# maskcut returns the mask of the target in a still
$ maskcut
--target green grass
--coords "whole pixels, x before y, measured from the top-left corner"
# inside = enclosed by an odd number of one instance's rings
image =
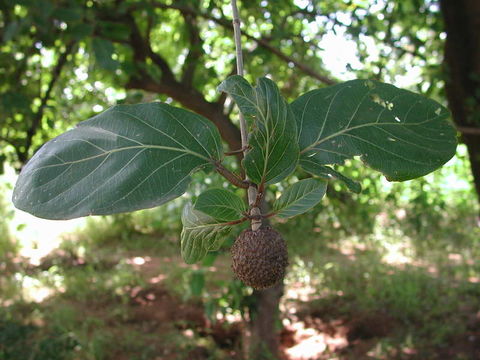
[[[274,223],[288,241],[291,264],[286,282],[288,291],[298,284],[309,293],[305,300],[284,298],[284,304],[300,310],[305,308],[325,321],[341,319],[348,326],[364,330],[362,321],[384,321],[389,327],[384,334],[376,334],[369,350],[375,359],[402,359],[404,348],[418,351],[412,359],[441,359],[445,348],[456,349],[458,336],[468,334],[471,314],[478,310],[479,286],[473,280],[480,277],[480,229],[475,224],[476,209],[471,198],[457,198],[435,186],[424,182],[411,183],[410,194],[405,195],[406,185],[394,184],[391,193],[382,192],[379,183],[364,176],[365,195],[333,194],[312,212],[283,223]],[[192,351],[207,352],[212,359],[229,359],[228,351],[221,350],[214,341],[189,325],[187,320],[171,321],[159,330],[145,320],[137,320],[131,291],[159,286],[172,296],[179,307],[200,304],[212,322],[218,313],[238,316],[250,306],[252,290],[232,280],[227,251],[196,266],[184,265],[179,255],[180,214],[182,203],[181,199],[168,206],[139,212],[89,220],[87,228],[80,233],[66,236],[61,246],[38,267],[12,262],[18,248],[11,236],[0,238],[0,252],[5,260],[0,277],[0,360],[26,359],[26,349],[34,349],[33,359],[111,360],[123,354],[127,359],[149,359],[156,358],[188,359]],[[53,296],[37,304],[27,302],[22,294],[26,277],[55,292]],[[152,258],[156,266],[134,266],[130,260],[136,257]],[[402,256],[406,263],[389,263],[385,260],[393,253]],[[453,359],[471,359],[466,354],[456,350],[455,355],[447,355]],[[152,284],[150,280],[162,274],[159,285]]]

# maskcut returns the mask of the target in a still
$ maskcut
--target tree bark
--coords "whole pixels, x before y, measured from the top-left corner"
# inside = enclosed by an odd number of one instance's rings
[[[254,306],[249,310],[250,320],[249,326],[250,334],[248,349],[249,353],[246,358],[249,360],[269,360],[281,358],[280,350],[279,321],[279,310],[280,300],[283,295],[284,289],[284,285],[283,280],[273,287],[262,290],[256,290],[253,292],[254,300]],[[261,204],[261,211],[264,215],[269,212],[270,208],[269,204],[263,198]],[[270,221],[267,217],[262,220],[262,226],[270,225]]]
[[[280,359],[280,351],[279,324],[279,303],[282,296],[284,287],[282,281],[276,285],[267,289],[259,291],[254,291],[255,301],[255,308],[250,310],[250,316],[251,320],[250,325],[250,353],[247,359],[264,360]]]
[[[447,97],[454,121],[462,133],[462,138],[468,149],[475,188],[480,202],[480,134],[469,131],[462,131],[462,128],[480,128],[480,0],[440,0],[441,8],[447,35],[444,62],[447,74],[446,83],[446,91]]]

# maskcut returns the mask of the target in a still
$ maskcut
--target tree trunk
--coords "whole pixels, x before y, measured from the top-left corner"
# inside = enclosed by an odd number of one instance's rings
[[[247,349],[246,359],[251,360],[267,360],[280,359],[279,312],[280,299],[283,295],[284,287],[283,280],[273,287],[262,290],[256,290],[253,292],[254,300],[254,305],[250,310],[250,324],[249,322],[250,337]],[[263,214],[269,213],[270,208],[270,204],[263,199],[260,206]],[[264,218],[262,222],[262,226],[270,225],[269,218]]]
[[[250,311],[251,322],[250,323],[250,353],[247,359],[252,360],[267,360],[280,359],[279,343],[279,301],[283,294],[283,282],[279,282],[276,286],[260,291],[254,291],[255,301],[256,299],[255,308]]]
[[[471,129],[480,129],[480,0],[440,0],[441,8],[447,34],[444,63],[447,75],[446,82],[446,91],[447,97],[454,121],[462,132],[462,138],[468,149],[475,188],[480,202],[480,133],[462,131],[462,128]]]

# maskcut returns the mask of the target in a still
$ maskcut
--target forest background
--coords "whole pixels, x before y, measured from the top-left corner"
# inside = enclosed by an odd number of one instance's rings
[[[293,359],[476,359],[480,357],[480,220],[480,2],[473,0],[276,0],[245,0],[240,3],[246,76],[250,82],[266,74],[277,83],[289,101],[306,91],[355,78],[376,79],[426,95],[449,107],[461,141],[455,157],[443,168],[423,178],[402,183],[391,183],[354,160],[339,168],[362,183],[362,194],[351,194],[341,183],[332,182],[325,199],[310,213],[276,225],[284,234],[289,246],[291,263],[284,287],[257,293],[233,280],[227,252],[235,234],[228,239],[226,246],[197,266],[183,265],[179,255],[180,214],[186,195],[160,208],[128,214],[60,222],[36,219],[13,208],[10,199],[17,172],[44,142],[115,104],[163,101],[195,111],[215,123],[230,150],[241,148],[236,109],[228,98],[215,90],[219,82],[236,71],[230,1],[104,0],[0,0],[0,170],[0,229],[0,359],[240,359],[257,321],[274,321],[276,331],[262,335],[275,356]],[[224,179],[214,175],[196,174],[191,190],[196,195],[207,185],[225,186]],[[283,191],[278,185],[271,199]],[[261,307],[270,300],[274,306]]]

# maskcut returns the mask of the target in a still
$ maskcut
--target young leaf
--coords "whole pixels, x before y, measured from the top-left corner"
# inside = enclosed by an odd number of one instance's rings
[[[425,175],[438,168],[446,162],[454,155],[456,147],[456,131],[447,119],[449,115],[448,110],[436,102],[411,92],[375,81],[365,80],[354,80],[333,86],[308,92],[293,102],[291,106],[297,121],[301,154],[301,159],[308,159],[320,165],[331,164],[342,164],[345,159],[360,156],[362,161],[374,169],[380,171],[391,181],[403,181]]]
[[[196,201],[193,208],[204,213],[219,221],[234,221],[243,217],[243,214],[246,210],[245,202],[238,196],[229,190],[223,189],[210,189],[201,194]]]
[[[361,192],[361,187],[360,183],[349,178],[338,172],[330,167],[323,165],[321,165],[314,161],[310,160],[310,158],[301,158],[299,163],[302,168],[307,172],[313,175],[318,176],[324,179],[329,180],[335,179],[343,182],[347,187],[351,191],[357,194]]]
[[[194,209],[191,203],[187,203],[183,210],[182,219],[183,229],[181,235],[181,253],[184,260],[187,264],[192,264],[202,259],[208,251],[213,251],[218,250],[228,234],[229,234],[233,226],[226,223],[217,221],[212,217],[200,211]]]
[[[304,213],[317,204],[325,195],[327,187],[327,183],[322,180],[311,178],[308,179],[300,180],[285,190],[285,192],[274,202],[274,210],[278,216],[285,218],[292,217]]]
[[[133,105],[118,105],[80,124],[75,128],[46,143],[32,158],[22,170],[14,190],[13,201],[16,207],[39,217],[50,219],[69,219],[89,215],[103,215],[137,210],[157,206],[183,194],[188,186],[191,172],[207,166],[221,157],[221,141],[217,129],[206,119],[188,111],[160,103]]]
[[[257,82],[257,87],[253,88],[243,77],[235,75],[228,78],[219,85],[218,89],[227,93],[235,100],[245,118],[251,123],[251,132],[249,142],[251,149],[247,154],[243,162],[245,170],[250,179],[257,184],[264,183],[270,184],[278,182],[293,172],[298,161],[299,153],[295,120],[294,116],[289,106],[283,98],[274,82],[266,78],[260,78]]]

